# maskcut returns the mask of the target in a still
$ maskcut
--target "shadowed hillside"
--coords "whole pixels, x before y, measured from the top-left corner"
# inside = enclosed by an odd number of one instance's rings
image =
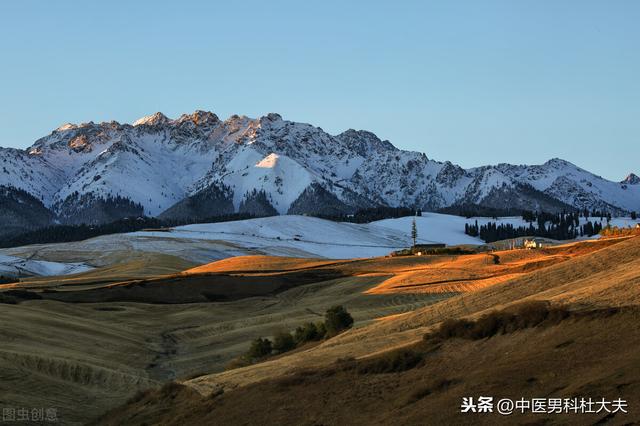
[[[92,282],[89,274],[75,284],[72,278],[39,279],[2,287],[4,291],[27,288],[29,297],[16,293],[17,304],[0,304],[0,334],[5,342],[0,352],[4,367],[0,373],[0,390],[11,405],[46,404],[59,407],[63,424],[82,424],[124,403],[138,391],[147,391],[99,421],[114,424],[179,424],[184,419],[201,424],[260,423],[269,424],[345,424],[416,424],[428,412],[438,423],[495,422],[505,419],[457,417],[461,396],[477,396],[483,393],[513,397],[602,395],[637,398],[638,328],[640,238],[630,238],[577,243],[540,250],[520,250],[462,255],[415,256],[331,261],[260,256],[233,258],[163,276],[118,282]],[[433,333],[444,320],[466,318],[472,321],[492,311],[505,309],[527,300],[544,300],[577,314],[545,327],[533,327],[477,340],[453,338],[434,345],[423,342],[423,335]],[[250,366],[223,371],[228,362],[246,351],[251,340],[294,329],[305,322],[318,320],[329,306],[342,303],[355,318],[355,328],[327,340]],[[401,348],[420,353],[418,360],[403,355],[391,364],[405,367],[380,367]],[[219,292],[186,305],[181,302],[214,289]],[[174,380],[186,385],[167,385],[160,391],[154,390]]]
[[[639,341],[640,270],[635,266],[640,258],[640,239],[631,239],[609,246],[574,245],[564,250],[568,260],[526,273],[474,292],[459,295],[421,309],[345,333],[309,350],[264,363],[186,381],[187,387],[174,386],[146,394],[123,410],[116,421],[133,421],[137,418],[173,425],[176,418],[219,424],[236,419],[251,424],[254,418],[266,424],[420,424],[428,412],[430,424],[489,424],[513,422],[515,418],[463,416],[459,411],[462,396],[493,395],[497,397],[584,397],[637,400],[640,395],[640,377],[636,367],[640,361]],[[388,365],[401,365],[376,374],[356,366],[390,358],[401,346],[415,352],[425,334],[433,333],[443,320],[464,317],[473,319],[493,310],[532,299],[551,301],[553,306],[563,305],[571,315],[565,320],[546,327],[533,327],[477,340],[453,338],[433,344],[422,352],[417,362],[383,361]],[[612,421],[615,425],[640,419],[638,411],[628,416],[603,412],[585,416],[547,415],[530,418],[551,424],[580,424]],[[518,253],[504,253],[505,257],[519,257]],[[527,417],[522,414],[518,421],[526,422]],[[110,424],[106,417],[101,423]]]

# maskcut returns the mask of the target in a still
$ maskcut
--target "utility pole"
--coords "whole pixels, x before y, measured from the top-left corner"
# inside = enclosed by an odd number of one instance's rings
[[[411,236],[411,237],[413,241],[413,247],[415,247],[416,246],[418,233],[417,229],[416,220],[414,216],[412,223]]]

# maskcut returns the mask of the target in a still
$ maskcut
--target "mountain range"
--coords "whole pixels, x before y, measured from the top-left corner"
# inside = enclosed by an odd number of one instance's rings
[[[361,208],[384,206],[406,206],[431,211],[459,211],[472,206],[496,209],[561,211],[573,208],[608,211],[615,215],[640,210],[640,178],[632,173],[622,182],[609,181],[561,159],[552,159],[541,165],[521,165],[501,164],[465,169],[448,161],[440,162],[429,158],[423,153],[401,150],[370,132],[350,130],[334,136],[313,125],[287,121],[274,112],[257,119],[234,115],[223,121],[212,112],[196,111],[173,120],[158,112],[129,124],[115,122],[71,124],[61,126],[26,149],[0,148],[0,219],[5,224],[0,234],[16,233],[50,224],[104,223],[124,217],[143,215],[170,219],[193,220],[237,212],[259,215],[284,214],[313,214],[332,215],[349,213]]]

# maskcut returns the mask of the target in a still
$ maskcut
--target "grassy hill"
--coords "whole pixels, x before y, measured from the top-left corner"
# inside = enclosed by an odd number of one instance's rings
[[[60,278],[21,283],[44,298],[39,300],[20,300],[17,305],[0,304],[1,369],[0,396],[6,406],[57,406],[62,424],[83,424],[114,408],[99,424],[180,424],[188,419],[199,424],[261,423],[266,424],[416,424],[427,415],[437,424],[492,423],[515,419],[459,417],[460,397],[487,394],[512,397],[587,396],[638,398],[639,324],[640,238],[629,238],[576,243],[540,250],[518,250],[455,256],[432,256],[328,261],[261,256],[229,259],[198,267],[187,264],[183,273],[168,272],[139,279],[101,283],[89,275],[76,283]],[[424,347],[423,335],[434,332],[446,319],[468,318],[472,320],[497,309],[506,309],[528,300],[541,300],[585,314],[547,327],[529,328],[480,340],[451,338],[435,347]],[[305,321],[317,321],[329,306],[342,303],[354,316],[356,328],[309,348],[246,367],[224,371],[229,361],[247,349],[250,340],[293,329]],[[400,347],[423,353],[419,364],[401,371],[363,373],[359,366],[392,356]],[[225,301],[205,301],[185,304],[175,295],[199,295],[212,288],[230,297]],[[549,417],[548,423],[571,423],[585,418]],[[113,289],[123,292],[119,300],[101,302]],[[614,308],[620,309],[603,316],[597,312]],[[592,416],[586,422],[595,423],[605,416]],[[134,393],[152,389],[132,400]],[[162,386],[175,380],[184,384]],[[632,413],[626,420],[639,421]]]
[[[458,410],[463,396],[492,395],[496,397],[586,397],[614,399],[619,397],[636,402],[640,394],[640,372],[637,368],[640,358],[638,326],[640,322],[640,270],[636,267],[640,254],[640,239],[634,238],[611,245],[593,246],[586,251],[584,245],[568,246],[563,253],[571,255],[568,260],[538,269],[472,292],[464,293],[414,311],[352,330],[311,349],[248,367],[196,378],[185,382],[185,387],[167,386],[121,408],[116,419],[102,418],[100,425],[124,420],[136,425],[136,419],[177,425],[175,419],[222,424],[233,419],[250,424],[259,419],[261,424],[505,424],[521,423],[568,424],[602,423],[625,424],[640,420],[640,412],[566,415],[463,416]],[[463,317],[473,319],[497,309],[503,309],[528,300],[543,300],[580,314],[548,327],[535,327],[479,340],[449,339],[428,351],[416,367],[384,373],[363,373],[352,365],[388,357],[399,348],[413,348],[421,344],[424,335],[433,332],[444,320]]]

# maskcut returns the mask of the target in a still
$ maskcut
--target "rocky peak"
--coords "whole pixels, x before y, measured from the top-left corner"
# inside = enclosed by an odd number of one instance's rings
[[[68,144],[69,148],[76,152],[91,152],[91,145],[89,139],[86,134],[82,134],[77,136],[69,141]]]
[[[75,129],[78,127],[76,124],[72,123],[66,123],[55,129],[55,132],[62,132]]]
[[[450,162],[442,163],[430,160],[424,154],[400,150],[368,131],[350,129],[338,135],[332,135],[310,124],[283,120],[279,114],[271,113],[256,119],[234,114],[223,122],[212,112],[197,110],[173,120],[160,113],[141,118],[132,125],[111,122],[64,125],[26,150],[0,150],[0,183],[21,188],[43,200],[46,207],[62,212],[63,204],[79,209],[87,207],[83,197],[106,198],[117,195],[143,206],[147,215],[156,215],[208,188],[224,188],[226,203],[233,201],[231,209],[239,209],[241,198],[255,190],[265,192],[278,212],[304,212],[295,201],[310,185],[317,184],[327,191],[326,196],[305,201],[305,208],[338,200],[354,209],[376,205],[405,206],[416,205],[434,209],[475,203],[510,209],[513,199],[496,197],[496,191],[517,191],[529,209],[542,208],[546,198],[558,201],[549,208],[563,208],[568,205],[578,208],[600,209],[617,208],[621,211],[640,211],[640,178],[632,173],[622,183],[607,181],[561,159],[553,159],[544,164],[532,166],[502,164],[466,169]],[[536,191],[535,195],[523,185],[528,185]],[[179,170],[168,177],[167,170]],[[208,211],[210,204],[201,206]]]
[[[570,166],[574,166],[569,162],[565,160],[558,158],[552,158],[545,163],[546,166],[550,166],[554,168],[559,169],[564,168]]]
[[[217,115],[209,111],[197,110],[191,114],[184,114],[179,117],[175,122],[179,124],[186,123],[192,123],[197,126],[211,126],[221,122]]]
[[[269,113],[265,116],[262,118],[272,122],[281,121],[283,120],[282,116],[280,114],[271,112],[273,113]]]
[[[155,114],[148,116],[143,117],[137,120],[133,124],[133,126],[147,125],[150,126],[168,124],[170,120],[166,116],[160,112],[156,112]]]
[[[393,151],[398,150],[387,140],[382,141],[372,132],[361,130],[349,129],[338,135],[337,138],[343,141],[350,148],[359,153],[359,155],[364,156],[371,150],[382,152],[387,151]]]
[[[635,185],[640,184],[640,177],[639,177],[633,173],[631,173],[620,183],[625,184]]]
[[[450,161],[446,161],[443,166],[438,173],[436,177],[436,181],[440,184],[452,187],[460,178],[464,176],[465,172],[460,166],[452,164]]]

